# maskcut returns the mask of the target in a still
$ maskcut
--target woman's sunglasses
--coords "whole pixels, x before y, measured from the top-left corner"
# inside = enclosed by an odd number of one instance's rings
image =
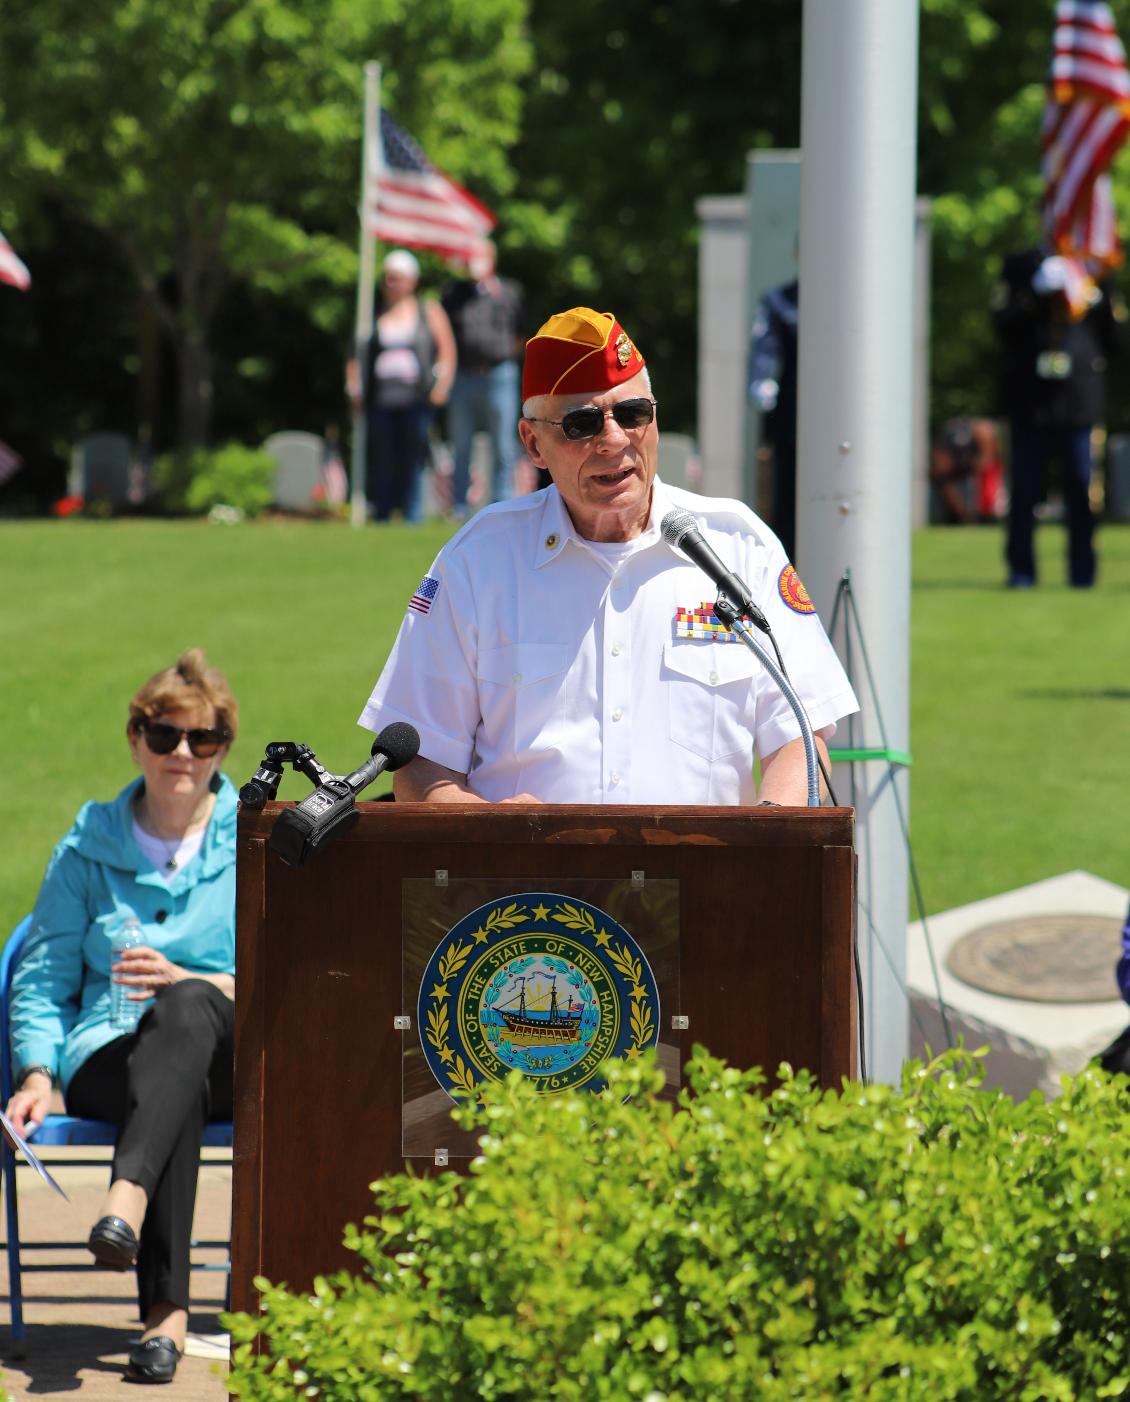
[[[158,755],[172,754],[180,744],[182,737],[186,737],[190,751],[195,758],[209,758],[214,756],[231,737],[227,730],[212,728],[193,728],[185,730],[168,724],[142,719],[137,727],[150,751]]]
[[[637,429],[653,422],[657,400],[641,397],[623,400],[605,409],[594,405],[586,406],[567,412],[561,420],[540,419],[527,415],[528,421],[545,423],[560,427],[565,438],[572,441],[594,438],[602,431],[606,417],[610,415],[621,429],[627,430]]]

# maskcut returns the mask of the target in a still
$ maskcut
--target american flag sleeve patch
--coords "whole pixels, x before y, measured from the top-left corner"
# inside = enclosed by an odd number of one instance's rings
[[[408,608],[422,614],[427,614],[438,592],[441,581],[427,574],[408,603]]]

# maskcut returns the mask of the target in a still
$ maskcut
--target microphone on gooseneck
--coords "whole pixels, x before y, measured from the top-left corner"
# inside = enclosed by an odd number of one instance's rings
[[[704,571],[739,616],[745,615],[754,625],[767,634],[771,631],[768,622],[760,608],[753,601],[749,588],[742,579],[728,568],[701,534],[693,517],[688,511],[672,510],[663,517],[660,526],[664,540],[679,550]]]
[[[384,728],[373,743],[371,757],[360,767],[344,777],[344,781],[356,795],[371,783],[381,772],[398,770],[417,756],[420,742],[419,734],[412,725],[402,722],[395,722]]]
[[[692,515],[686,511],[672,510],[661,519],[661,533],[667,542],[684,553],[708,575],[717,588],[716,615],[732,629],[743,616],[767,635],[776,656],[776,665],[747,629],[736,628],[738,634],[749,649],[755,653],[778,687],[796,716],[804,744],[808,784],[808,805],[817,807],[820,801],[816,770],[819,766],[834,802],[831,782],[822,758],[816,748],[811,727],[800,699],[789,680],[783,657],[765,615],[753,602],[748,587],[740,577],[728,569],[701,534]]]
[[[373,743],[371,759],[345,777],[329,777],[311,794],[294,807],[280,813],[268,840],[268,846],[288,864],[294,866],[302,865],[317,848],[332,837],[352,826],[357,817],[356,796],[382,772],[398,770],[415,758],[419,749],[419,734],[412,725],[398,721],[384,728]]]

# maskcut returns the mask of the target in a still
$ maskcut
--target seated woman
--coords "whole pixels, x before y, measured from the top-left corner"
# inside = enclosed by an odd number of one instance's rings
[[[119,1125],[108,1195],[87,1244],[100,1264],[119,1271],[136,1264],[143,1339],[130,1354],[125,1377],[137,1382],[162,1383],[172,1379],[185,1341],[189,1295],[189,1249],[202,1133],[206,1120],[232,1117],[236,793],[219,769],[236,734],[238,707],[222,674],[195,648],[145,683],[130,702],[126,735],[139,774],[112,803],[88,802],[53,853],[33,913],[32,926],[12,985],[11,1018],[16,1087],[6,1111],[21,1132],[45,1118],[56,1078],[70,1113]],[[111,978],[142,1010],[136,1030],[124,1032],[111,1021]],[[111,965],[111,935],[124,918],[140,921],[142,941]]]

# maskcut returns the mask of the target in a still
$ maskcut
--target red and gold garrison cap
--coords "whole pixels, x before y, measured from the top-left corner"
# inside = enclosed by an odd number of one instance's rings
[[[536,396],[602,392],[635,376],[645,365],[644,358],[611,312],[600,313],[586,307],[577,307],[551,317],[527,343],[522,378],[522,401]]]

